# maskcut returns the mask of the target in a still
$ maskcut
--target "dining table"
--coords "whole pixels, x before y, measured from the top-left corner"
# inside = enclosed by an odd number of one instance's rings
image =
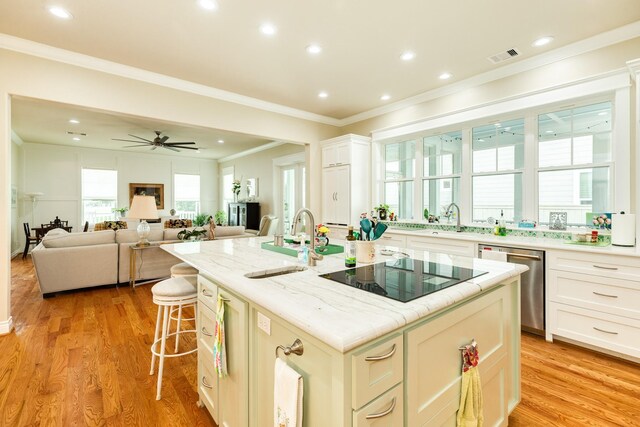
[[[32,227],[31,230],[35,231],[35,235],[40,241],[42,238],[47,232],[55,228],[59,228],[63,229],[68,232],[71,232],[73,227],[71,226],[60,226],[58,227]]]

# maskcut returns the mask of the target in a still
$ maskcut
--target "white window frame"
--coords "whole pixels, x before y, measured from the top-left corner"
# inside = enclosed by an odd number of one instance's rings
[[[382,146],[380,154],[381,156],[381,168],[382,178],[380,188],[381,193],[379,198],[383,203],[387,203],[385,197],[386,183],[392,183],[413,182],[413,208],[411,214],[413,218],[400,218],[406,220],[419,221],[422,217],[422,205],[416,202],[422,200],[422,191],[423,157],[422,153],[423,149],[421,136],[412,136],[385,142]],[[386,145],[410,142],[413,141],[415,146],[414,163],[414,174],[413,178],[392,179],[386,179]]]
[[[462,128],[457,128],[450,130],[445,130],[430,134],[425,134],[420,137],[420,146],[416,154],[420,153],[420,165],[415,165],[420,168],[421,179],[419,181],[419,199],[422,203],[418,203],[418,214],[417,218],[424,220],[423,210],[425,205],[424,194],[424,186],[427,181],[447,179],[456,179],[457,177],[460,186],[459,191],[459,200],[453,200],[460,207],[464,196],[463,189],[466,184],[463,176],[464,172],[465,142],[465,133],[466,129]],[[460,147],[460,172],[446,175],[440,175],[426,176],[424,169],[424,139],[427,138],[453,133],[454,132],[460,132],[461,136]],[[440,215],[440,211],[432,212],[428,213],[435,215]]]
[[[119,173],[117,169],[108,168],[86,167],[81,167],[80,172],[80,206],[82,222],[83,224],[88,220],[90,224],[94,224],[97,222],[87,219],[85,216],[84,204],[85,200],[112,200],[112,199],[100,198],[84,198],[84,188],[83,171],[87,170],[108,171],[115,172],[116,181],[115,184],[116,189],[116,193],[114,201],[114,208],[118,208],[119,195],[118,192],[118,178]],[[117,213],[113,212],[112,215],[114,217],[109,219],[118,219]]]
[[[195,219],[195,215],[196,216],[201,213],[201,201],[202,193],[201,189],[202,181],[200,174],[188,173],[173,173],[173,200],[174,210],[177,206],[178,199],[177,194],[176,176],[180,175],[195,176],[199,176],[199,187],[200,185],[198,197],[196,201],[196,211],[191,215],[182,215],[182,219]]]
[[[234,201],[233,193],[232,193],[230,187],[229,189],[225,188],[224,183],[224,177],[228,175],[232,176],[232,182],[235,178],[235,169],[233,165],[228,167],[222,168],[221,172],[220,185],[220,193],[222,201],[222,209],[228,217],[229,212],[228,209],[228,205]],[[227,191],[231,191],[231,197],[224,197]]]

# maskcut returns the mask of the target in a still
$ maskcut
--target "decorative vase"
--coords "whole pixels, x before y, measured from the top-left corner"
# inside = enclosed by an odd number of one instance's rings
[[[316,239],[316,245],[319,249],[320,251],[324,251],[326,246],[329,245],[329,238],[326,236],[317,236]]]
[[[173,216],[175,216],[176,212],[176,210],[172,208],[170,211],[170,215]]]

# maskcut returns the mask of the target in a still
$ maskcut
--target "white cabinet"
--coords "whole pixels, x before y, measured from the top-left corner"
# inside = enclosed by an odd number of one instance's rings
[[[636,258],[599,254],[595,256],[591,254],[566,251],[548,251],[547,255],[548,265],[547,278],[549,333],[553,336],[566,338],[635,358],[640,358],[640,269]]]
[[[218,425],[231,427],[248,425],[248,329],[247,319],[248,313],[247,303],[206,278],[199,276],[198,281],[199,292],[197,325],[198,337],[198,389],[200,401],[207,408]],[[220,379],[215,372],[213,366],[213,333],[215,329],[215,306],[218,296],[225,298],[225,339],[228,375]]]
[[[328,144],[322,148],[322,163],[323,167],[330,167],[351,164],[351,144],[346,141]]]
[[[449,239],[439,237],[412,236],[407,237],[406,246],[411,249],[416,249],[431,252],[438,252],[453,255],[459,255],[473,257],[475,254],[475,243],[473,242]]]
[[[323,168],[322,191],[322,208],[321,223],[329,225],[357,225],[359,216],[363,212],[367,212],[371,209],[370,198],[370,185],[371,181],[370,168],[370,138],[350,134],[321,142],[322,146],[322,162]]]
[[[386,246],[392,246],[400,248],[406,247],[406,236],[402,234],[396,234],[392,232],[387,231],[379,238],[377,242]]]
[[[351,187],[350,182],[350,166],[341,166],[323,169],[323,184],[325,187],[323,198],[323,223],[348,225],[350,222],[349,214],[350,210]]]

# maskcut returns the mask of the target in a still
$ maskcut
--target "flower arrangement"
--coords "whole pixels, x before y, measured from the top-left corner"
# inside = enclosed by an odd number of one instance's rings
[[[329,235],[330,230],[329,228],[322,224],[318,224],[315,231],[317,237],[326,237],[328,233]]]
[[[598,215],[594,215],[592,219],[592,223],[594,227],[602,229],[609,229],[611,228],[611,224],[612,222],[610,216],[606,214],[602,214]]]
[[[233,193],[237,195],[240,193],[241,185],[241,181],[238,179],[237,179],[233,181],[232,185],[232,189]]]

